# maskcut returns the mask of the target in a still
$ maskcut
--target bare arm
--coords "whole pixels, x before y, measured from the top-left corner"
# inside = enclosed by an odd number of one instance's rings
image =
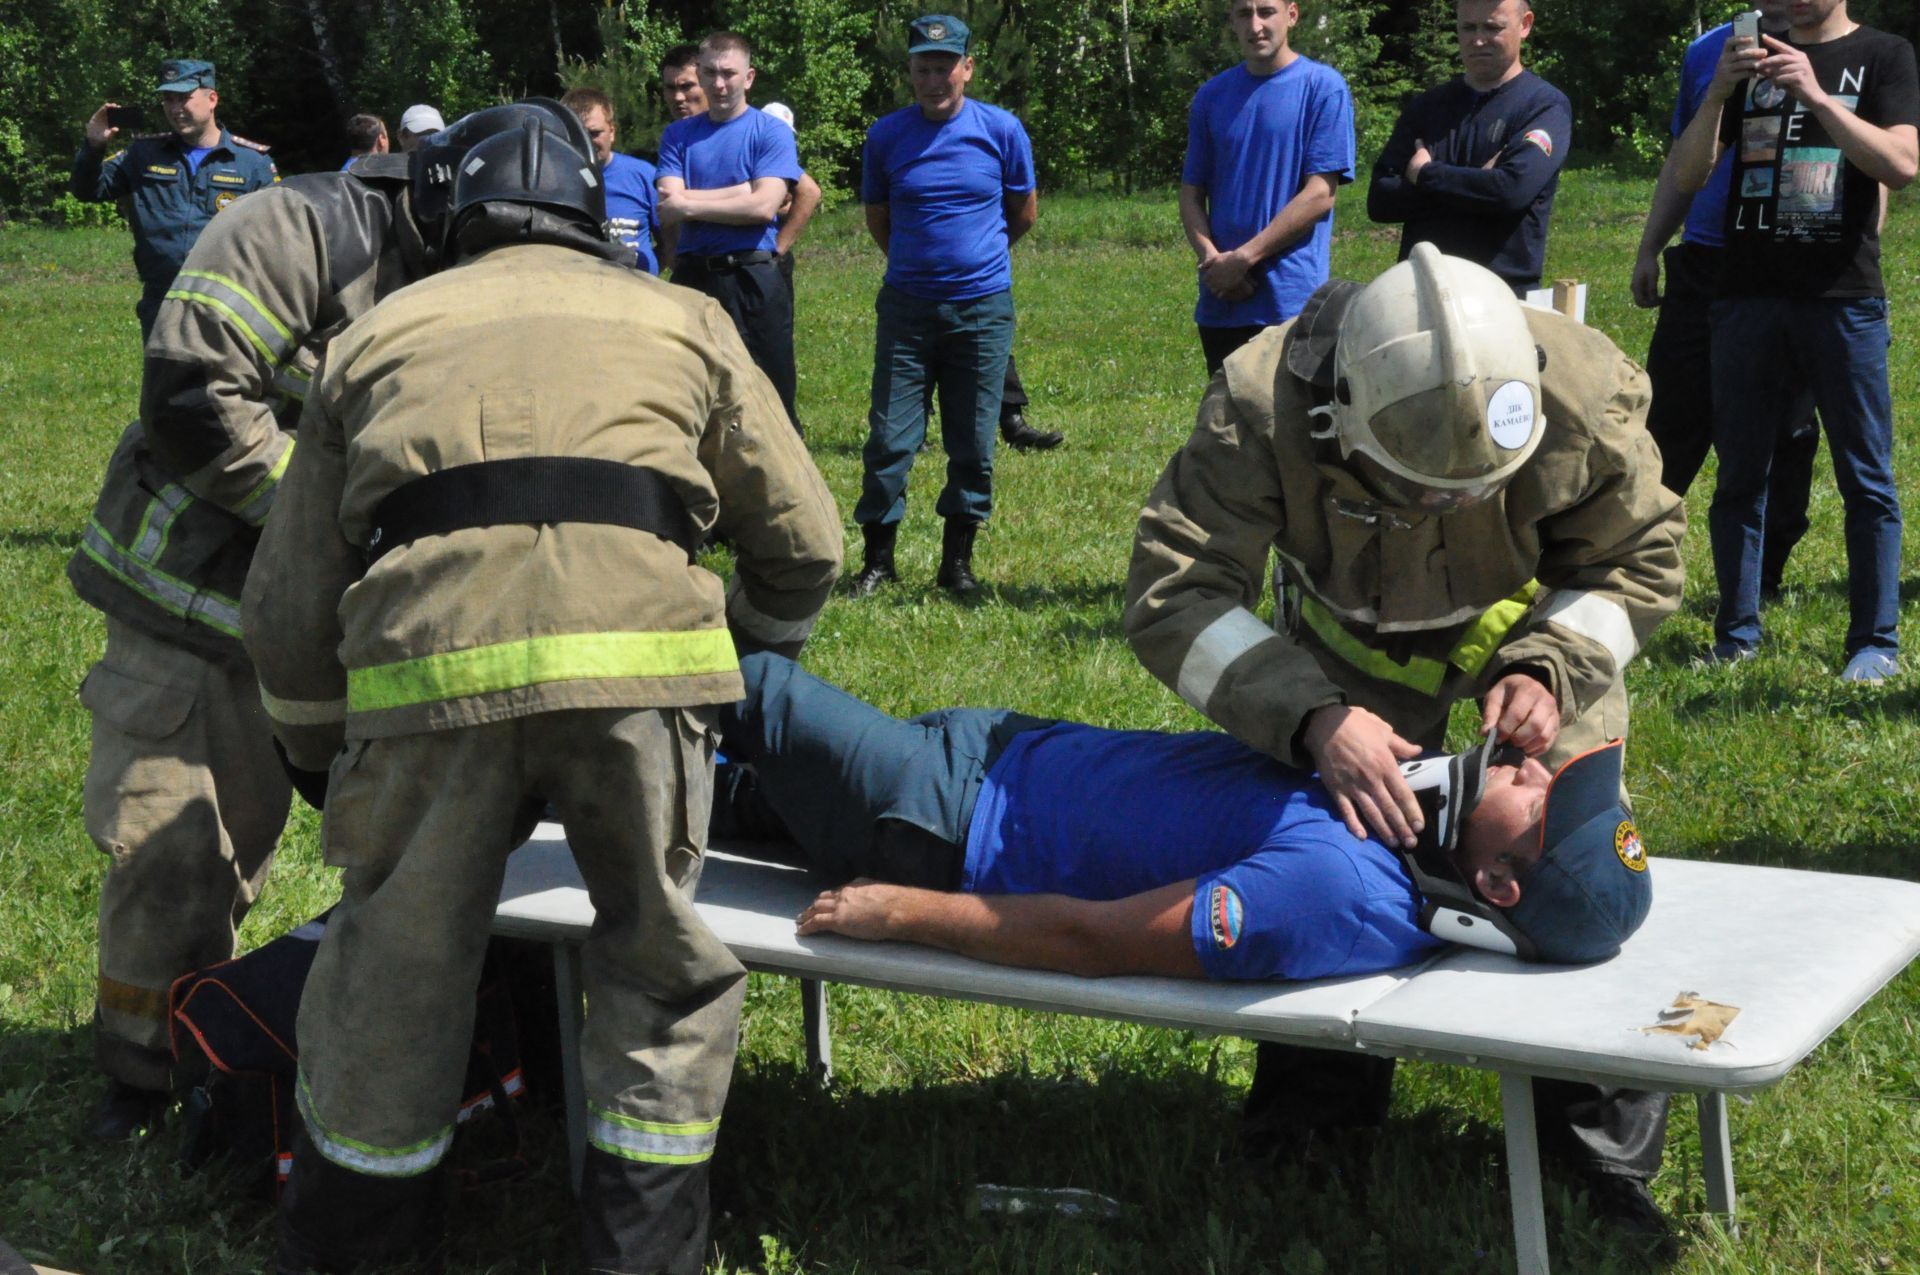
[[[1183,183],[1179,189],[1179,210],[1183,231],[1201,266],[1218,254],[1218,250],[1211,237],[1210,218],[1207,192],[1204,188]]]
[[[1037,190],[1022,192],[1009,192],[1003,198],[1003,207],[1007,225],[1009,248],[1030,230],[1037,220]]]
[[[812,177],[803,173],[794,185],[788,211],[781,218],[776,240],[776,251],[782,254],[789,252],[815,213],[822,199],[822,190]]]
[[[776,177],[757,177],[749,184],[706,190],[688,189],[680,178],[666,177],[659,180],[659,214],[663,225],[691,219],[736,225],[763,225],[773,220],[788,195],[787,179]]]
[[[1817,118],[1847,161],[1890,189],[1899,191],[1912,182],[1920,168],[1920,130],[1905,123],[1882,128],[1860,118],[1820,87],[1805,53],[1790,43],[1765,34],[1761,37],[1768,54],[1759,64],[1760,72],[1794,97]]]
[[[1640,241],[1631,281],[1633,300],[1641,308],[1651,308],[1660,304],[1660,253],[1684,223],[1692,201],[1692,193],[1681,189],[1675,171],[1675,155],[1670,153],[1659,174],[1649,212]]]
[[[1724,148],[1720,139],[1722,115],[1726,104],[1741,83],[1756,73],[1763,53],[1758,48],[1736,47],[1736,41],[1730,38],[1724,46],[1713,76],[1692,119],[1675,143],[1666,165],[1672,168],[1679,189],[1689,195],[1696,193],[1707,184]]]
[[[888,254],[890,243],[890,205],[885,203],[864,204],[866,225],[870,236],[884,255]]]
[[[1089,901],[1058,895],[981,895],[940,892],[862,880],[823,893],[798,918],[799,935],[832,932],[863,939],[887,939],[920,943],[998,964],[1057,971],[1088,977],[1146,974],[1191,978],[1205,977],[1189,933],[1194,880],[1188,880],[1114,901]]]

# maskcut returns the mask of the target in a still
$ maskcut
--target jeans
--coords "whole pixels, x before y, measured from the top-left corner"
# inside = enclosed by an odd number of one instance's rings
[[[1006,372],[1014,331],[1014,308],[1010,290],[962,301],[927,300],[883,284],[876,301],[877,328],[867,441],[864,448],[862,492],[853,514],[856,524],[895,524],[904,517],[907,477],[927,428],[927,419],[936,389],[939,395],[942,443],[948,457],[946,482],[935,507],[941,517],[984,521],[991,512],[992,463]]]
[[[1825,432],[1844,509],[1850,620],[1844,649],[1848,658],[1863,650],[1898,652],[1897,616],[1902,520],[1892,467],[1892,405],[1888,373],[1889,330],[1886,299],[1797,299],[1740,297],[1717,300],[1712,307],[1714,439],[1720,469],[1709,517],[1713,560],[1721,597],[1715,619],[1716,643],[1751,649],[1761,638],[1759,611],[1763,538],[1774,449],[1791,421],[1794,399],[1779,390],[1783,374],[1809,384]]]
[[[1645,364],[1652,390],[1646,427],[1661,451],[1663,485],[1684,497],[1702,466],[1712,444],[1712,351],[1710,310],[1719,277],[1721,248],[1683,242],[1664,250],[1665,286]],[[1777,590],[1789,555],[1808,529],[1807,508],[1819,438],[1811,394],[1804,384],[1792,388],[1794,402],[1788,428],[1776,444],[1766,506],[1761,577],[1763,595]]]

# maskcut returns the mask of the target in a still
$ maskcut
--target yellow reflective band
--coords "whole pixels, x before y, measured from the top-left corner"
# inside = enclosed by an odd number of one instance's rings
[[[1402,663],[1365,643],[1342,626],[1327,607],[1311,596],[1302,596],[1301,617],[1326,648],[1369,677],[1406,686],[1428,696],[1437,694],[1452,667],[1471,675],[1479,672],[1525,614],[1540,585],[1531,579],[1514,594],[1486,610],[1470,624],[1444,660],[1415,655]]]
[[[182,270],[176,277],[205,279],[228,288],[252,306],[264,321],[289,343],[293,341],[291,332],[256,295],[228,276],[204,270]]]
[[[291,700],[275,696],[263,686],[259,689],[261,701],[270,718],[281,724],[297,726],[338,724],[344,721],[347,703],[344,698],[329,700]]]
[[[454,1126],[450,1124],[423,1140],[403,1147],[383,1147],[346,1137],[326,1126],[317,1113],[305,1075],[297,1074],[296,1105],[316,1151],[333,1163],[362,1174],[390,1178],[414,1177],[433,1169],[444,1156],[454,1136]]]
[[[348,710],[356,713],[398,708],[562,681],[593,679],[658,678],[729,672],[739,667],[733,642],[726,629],[686,631],[595,633],[554,635],[430,655],[348,672]]]
[[[273,495],[290,462],[298,439],[290,437],[279,458],[261,482],[239,503],[234,512],[245,521],[256,526],[263,523],[271,507]],[[258,510],[253,509],[257,501],[260,506]]]
[[[166,299],[177,300],[205,305],[222,313],[232,320],[246,338],[269,360],[277,359],[277,355],[248,324],[244,316],[223,301],[208,295],[175,289],[164,294]]]
[[[1448,662],[1467,673],[1474,674],[1480,671],[1511,630],[1523,617],[1540,587],[1538,581],[1529,579],[1515,594],[1491,607],[1469,626],[1449,653]]]
[[[680,1124],[639,1120],[594,1107],[588,1133],[589,1143],[603,1152],[631,1161],[646,1163],[677,1164],[697,1163],[710,1159],[717,1144],[718,1119]]]

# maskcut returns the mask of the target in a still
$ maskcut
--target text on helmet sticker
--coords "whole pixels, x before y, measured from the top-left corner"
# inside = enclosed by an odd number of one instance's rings
[[[1208,903],[1209,924],[1213,946],[1218,950],[1230,949],[1236,945],[1244,926],[1244,911],[1240,897],[1231,887],[1217,883],[1211,890]]]
[[[1616,854],[1625,866],[1635,872],[1645,872],[1647,867],[1646,851],[1635,826],[1631,821],[1623,821],[1616,827],[1615,844]]]
[[[1506,450],[1517,450],[1526,446],[1533,434],[1536,417],[1533,389],[1526,382],[1515,380],[1504,383],[1495,390],[1488,402],[1487,421],[1489,432],[1496,445]]]

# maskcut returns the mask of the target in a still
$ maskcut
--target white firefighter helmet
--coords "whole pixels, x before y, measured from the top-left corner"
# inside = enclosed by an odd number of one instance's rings
[[[1356,293],[1341,315],[1334,355],[1333,433],[1344,463],[1385,505],[1414,513],[1441,513],[1483,501],[1508,481],[1534,452],[1544,431],[1540,389],[1541,356],[1520,303],[1507,285],[1486,268],[1423,244]]]

